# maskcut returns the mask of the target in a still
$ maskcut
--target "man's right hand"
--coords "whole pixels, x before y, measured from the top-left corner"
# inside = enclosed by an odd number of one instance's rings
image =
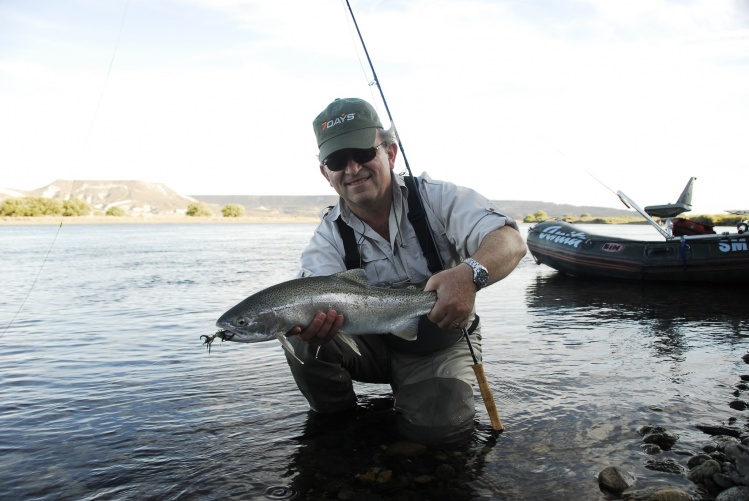
[[[340,329],[344,320],[344,316],[331,309],[326,313],[318,312],[310,323],[305,329],[300,326],[296,326],[287,333],[287,336],[296,335],[304,341],[314,345],[321,345],[326,343],[333,339]]]

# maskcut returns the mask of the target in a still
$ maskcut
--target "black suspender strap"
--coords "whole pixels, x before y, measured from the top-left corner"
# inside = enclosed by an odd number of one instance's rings
[[[404,176],[404,180],[408,189],[408,218],[414,228],[423,253],[427,261],[430,272],[435,273],[442,270],[441,263],[431,235],[426,216],[420,202],[416,178],[409,176]],[[354,231],[340,216],[335,220],[344,245],[345,256],[344,260],[347,270],[361,268],[361,259]]]
[[[430,272],[434,274],[442,270],[442,266],[433,240],[425,213],[420,200],[418,191],[417,178],[410,176],[405,176],[403,178],[408,189],[408,218],[412,225],[418,238],[422,251],[427,261]]]
[[[340,215],[335,221],[344,244],[345,256],[344,260],[347,270],[356,269],[361,267],[361,263],[360,254],[357,246],[355,234],[353,229],[343,221]]]

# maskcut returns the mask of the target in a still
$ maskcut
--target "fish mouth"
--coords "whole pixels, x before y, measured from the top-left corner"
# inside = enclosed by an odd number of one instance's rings
[[[228,341],[232,340],[236,333],[227,329],[219,329],[215,334],[215,336],[219,338],[223,341]]]
[[[215,339],[218,338],[222,341],[229,341],[237,334],[225,329],[220,329],[212,335],[201,335],[199,339],[204,340],[203,344],[207,347],[210,354],[210,348]]]

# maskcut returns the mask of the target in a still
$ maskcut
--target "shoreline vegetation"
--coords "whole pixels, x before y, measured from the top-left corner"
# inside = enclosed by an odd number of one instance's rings
[[[89,215],[85,216],[38,216],[0,217],[0,225],[76,225],[115,224],[292,224],[315,223],[319,222],[319,218],[315,216],[291,215],[279,215],[254,215],[234,217],[210,216],[162,215],[112,216]]]
[[[241,204],[229,203],[219,207],[214,205],[196,201],[189,204],[184,212],[178,211],[161,214],[154,212],[133,212],[112,204],[106,211],[93,209],[87,201],[78,198],[60,199],[40,197],[6,198],[0,202],[0,225],[125,224],[268,224],[317,223],[320,219],[321,209],[310,205],[291,207],[264,207],[260,210],[254,207],[250,209]],[[556,219],[573,224],[648,224],[637,214],[594,216],[587,212],[577,215],[561,211],[551,215],[541,209],[520,219],[508,211],[518,222],[535,223]],[[742,222],[742,217],[737,215],[694,215],[686,219],[708,226],[726,226],[737,225]]]
[[[32,196],[19,198],[10,198],[0,201],[0,225],[127,224],[267,224],[312,223],[319,222],[321,213],[320,200],[315,199],[315,204],[291,204],[287,200],[281,205],[268,204],[249,208],[241,203],[211,204],[196,201],[188,204],[186,210],[169,211],[159,214],[154,208],[167,203],[146,204],[151,209],[146,211],[132,211],[111,202],[106,210],[92,207],[90,203],[80,198],[61,199]],[[588,212],[571,213],[573,206],[553,207],[552,215],[541,209],[522,217],[516,217],[530,208],[527,203],[525,207],[516,207],[507,213],[520,223],[536,223],[555,219],[574,224],[648,224],[643,218],[636,214],[611,213],[607,215],[595,216]],[[709,226],[735,226],[743,221],[740,215],[693,215],[685,218]]]
[[[235,216],[208,215],[194,216],[182,214],[171,214],[117,215],[77,215],[73,216],[53,215],[29,216],[0,216],[0,225],[74,225],[119,224],[306,224],[317,223],[321,220],[318,215],[298,214],[255,214]],[[648,225],[647,221],[640,217],[600,217],[585,215],[577,217],[566,217],[558,218],[535,214],[517,222],[534,223],[556,219],[575,224],[639,224]],[[696,215],[686,219],[716,226],[734,226],[741,221],[741,217],[736,216],[710,215]]]

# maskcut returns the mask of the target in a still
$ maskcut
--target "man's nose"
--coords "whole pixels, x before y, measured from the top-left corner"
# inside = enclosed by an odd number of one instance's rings
[[[354,175],[358,173],[361,169],[362,165],[355,161],[352,157],[353,156],[349,156],[347,165],[345,169],[345,173],[349,175]]]

